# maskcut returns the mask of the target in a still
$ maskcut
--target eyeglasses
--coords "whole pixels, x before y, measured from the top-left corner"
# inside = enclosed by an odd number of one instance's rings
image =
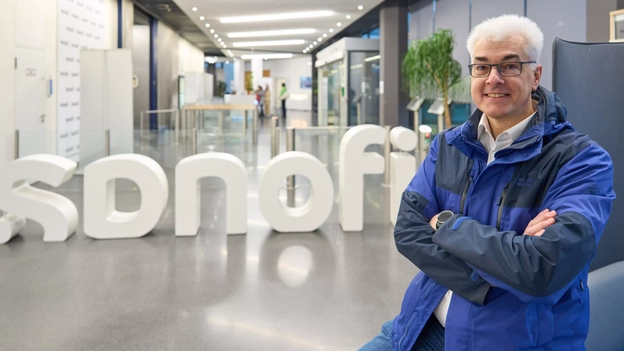
[[[472,77],[477,78],[485,78],[489,76],[492,67],[496,67],[501,77],[511,77],[520,75],[522,71],[523,64],[527,64],[536,63],[535,61],[527,61],[525,62],[508,62],[493,64],[484,64],[486,63],[472,64],[468,65],[469,70]]]

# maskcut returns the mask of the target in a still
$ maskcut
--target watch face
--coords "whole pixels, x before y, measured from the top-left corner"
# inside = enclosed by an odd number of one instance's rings
[[[442,212],[441,212],[438,217],[438,222],[443,223],[450,218],[453,214],[453,212],[446,210]]]

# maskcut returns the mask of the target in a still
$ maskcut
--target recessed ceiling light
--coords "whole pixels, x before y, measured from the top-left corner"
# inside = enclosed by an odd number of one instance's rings
[[[324,32],[323,37],[326,38],[327,36],[326,32],[325,34]]]
[[[218,38],[218,42],[221,42],[223,40],[220,38]]]
[[[320,43],[323,39],[324,38],[318,38],[318,40]]]
[[[363,10],[363,6],[361,5],[359,5],[358,8],[358,10]]]
[[[333,33],[334,31],[333,27],[332,29],[331,27],[329,30],[330,33]]]
[[[301,51],[304,53],[307,53],[307,51],[305,50]]]
[[[258,58],[267,59],[271,58],[275,59],[286,58],[292,58],[293,56],[292,54],[288,53],[281,53],[277,54],[257,54],[241,55],[241,59],[249,59]]]
[[[192,10],[192,11],[196,12],[194,11],[197,11],[197,7],[193,7]]]
[[[216,30],[212,29],[211,28],[210,33],[214,33],[215,31]]]
[[[315,41],[314,40],[313,45],[317,45],[317,41]]]
[[[346,19],[351,19],[351,16],[350,15],[346,15]]]
[[[204,21],[203,20],[206,18],[204,16],[200,16],[200,20]]]
[[[210,27],[210,25],[211,24],[207,23],[206,22],[205,27],[209,28],[207,27]]]
[[[313,49],[313,45],[311,44],[307,47],[311,49],[312,47]]]
[[[299,39],[296,40],[286,40],[266,41],[244,42],[237,42],[233,43],[234,48],[235,47],[245,47],[264,46],[268,46],[291,45],[299,45],[304,43],[306,41]]]
[[[339,27],[342,25],[341,22],[338,22],[337,25]]]
[[[315,33],[315,29],[311,28],[304,28],[300,29],[278,30],[262,31],[244,32],[240,32],[228,33],[228,37],[232,38],[255,37],[272,36],[285,35],[289,35],[306,34]]]
[[[220,36],[218,34],[214,34],[214,37],[217,38]]]
[[[247,16],[231,17],[223,18],[219,21],[222,23],[230,23],[253,22],[259,21],[282,20],[289,19],[306,18],[321,17],[325,17],[333,15],[333,11],[313,11],[309,12],[284,13],[265,15],[257,15]]]
[[[223,48],[227,48],[227,45],[223,45]]]

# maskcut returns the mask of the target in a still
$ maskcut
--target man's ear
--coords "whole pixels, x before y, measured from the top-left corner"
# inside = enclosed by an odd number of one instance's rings
[[[532,88],[533,91],[537,90],[538,87],[541,79],[542,71],[542,65],[538,65],[535,70],[533,79],[534,77]]]

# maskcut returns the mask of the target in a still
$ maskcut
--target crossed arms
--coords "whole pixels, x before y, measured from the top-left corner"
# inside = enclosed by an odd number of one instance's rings
[[[426,274],[455,293],[474,303],[484,304],[486,295],[491,285],[507,290],[526,302],[554,303],[561,297],[594,255],[596,246],[608,217],[614,195],[612,189],[613,168],[608,154],[594,144],[585,148],[559,170],[557,177],[549,189],[542,204],[544,210],[529,222],[524,232],[500,231],[493,226],[482,224],[472,218],[460,215],[452,216],[437,232],[433,228],[437,214],[445,209],[437,202],[433,174],[437,153],[434,147],[403,195],[395,232],[395,239],[398,250]],[[587,190],[590,184],[592,191]]]

